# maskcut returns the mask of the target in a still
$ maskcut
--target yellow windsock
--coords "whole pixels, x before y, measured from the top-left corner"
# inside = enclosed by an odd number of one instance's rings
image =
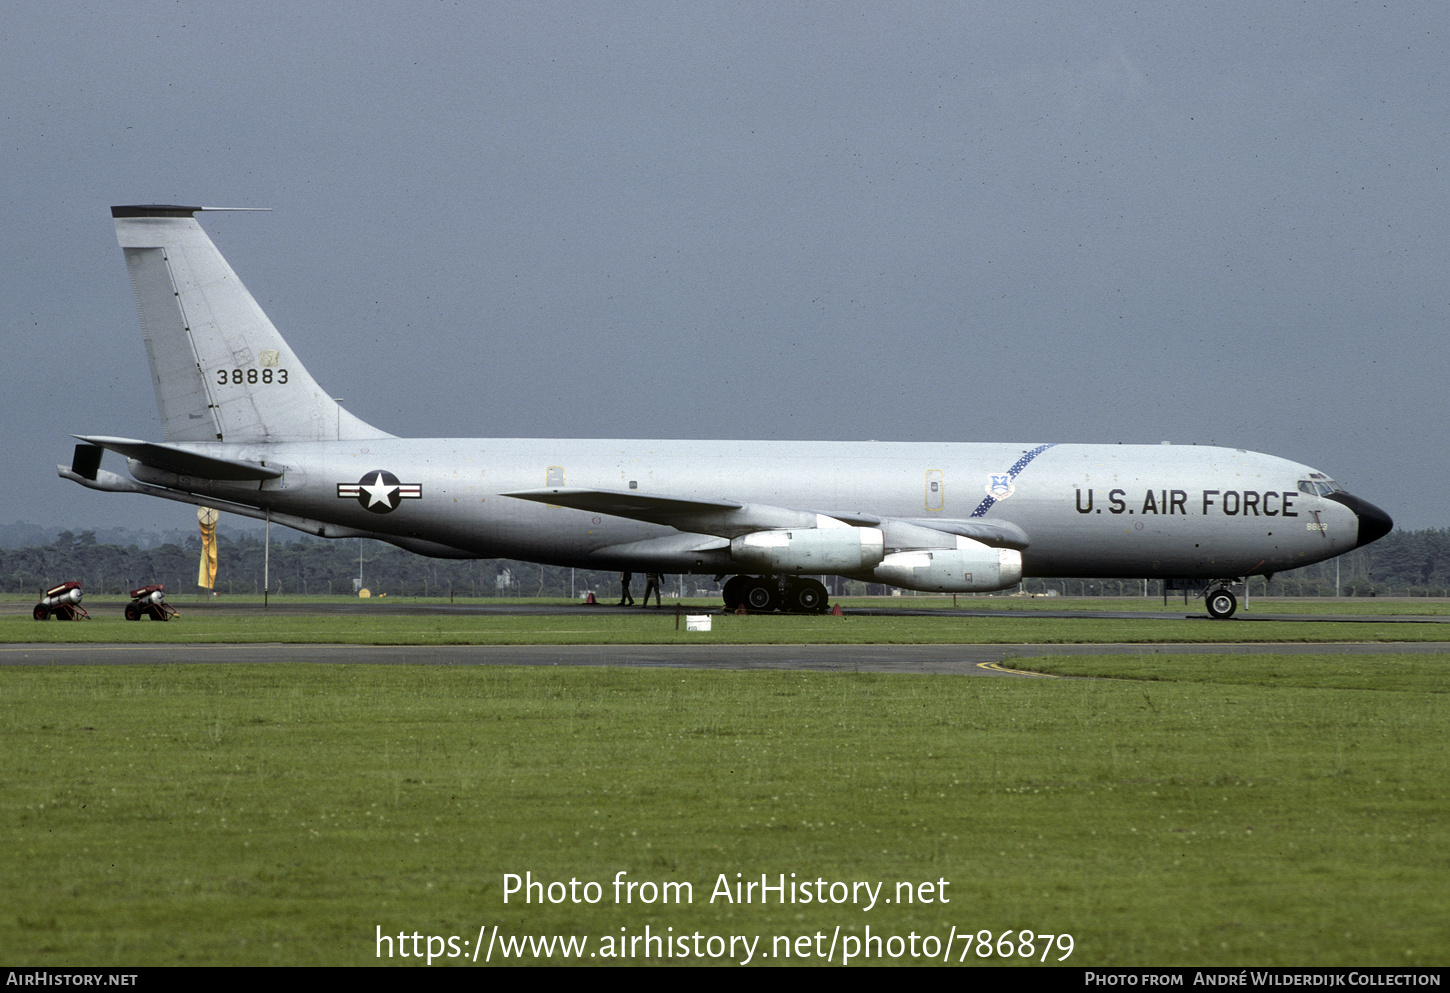
[[[202,544],[197,585],[209,589],[214,587],[218,566],[216,527],[220,512],[212,508],[199,507],[197,513],[202,539]]]

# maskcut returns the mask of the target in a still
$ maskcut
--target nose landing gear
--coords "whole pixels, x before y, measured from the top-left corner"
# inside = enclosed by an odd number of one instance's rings
[[[1218,586],[1208,590],[1205,595],[1206,608],[1210,616],[1215,619],[1226,619],[1232,617],[1238,606],[1236,596],[1225,586]]]

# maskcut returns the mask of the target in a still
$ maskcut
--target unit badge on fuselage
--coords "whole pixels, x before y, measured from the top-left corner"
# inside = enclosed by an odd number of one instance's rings
[[[1011,496],[1015,491],[1012,474],[1007,472],[999,474],[990,474],[990,479],[985,491],[988,495],[999,501]]]
[[[403,499],[422,499],[422,483],[403,484],[399,482],[398,478],[389,472],[382,470],[376,470],[366,474],[356,484],[337,483],[337,497],[342,498],[355,498],[363,507],[371,512],[381,514],[388,513],[396,509]]]

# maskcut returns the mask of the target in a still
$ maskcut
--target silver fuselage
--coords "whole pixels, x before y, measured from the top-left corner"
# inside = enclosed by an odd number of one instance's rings
[[[1279,572],[1342,554],[1361,542],[1358,515],[1342,503],[1298,489],[1311,468],[1282,458],[1239,450],[1195,446],[1055,445],[1043,450],[1011,480],[1011,494],[992,500],[988,485],[1037,444],[485,439],[371,439],[365,441],[181,445],[217,457],[258,462],[284,470],[280,479],[229,483],[180,477],[132,462],[132,474],[190,501],[251,506],[327,537],[367,533],[433,554],[513,558],[576,567],[710,573],[740,571],[725,550],[692,551],[689,536],[669,527],[501,495],[551,484],[800,508],[822,513],[869,513],[883,518],[1000,521],[1024,532],[1023,573],[1035,576],[1214,578]],[[419,491],[385,512],[372,512],[352,495],[356,485],[381,470]]]
[[[64,477],[100,491],[139,493],[266,519],[320,536],[378,538],[422,554],[446,557],[504,557],[576,567],[755,576],[751,603],[821,610],[826,590],[799,577],[831,573],[920,590],[971,592],[1010,588],[1024,575],[1176,578],[1215,581],[1281,571],[1339,555],[1390,531],[1390,517],[1302,464],[1246,451],[1193,446],[397,438],[346,411],[318,384],[196,220],[200,207],[154,204],[111,208],[133,289],[160,419],[162,442],[84,434]],[[127,458],[130,478],[100,468],[106,450]]]

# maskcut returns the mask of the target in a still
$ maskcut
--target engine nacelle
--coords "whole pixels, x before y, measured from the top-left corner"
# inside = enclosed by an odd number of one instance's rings
[[[880,529],[849,526],[830,518],[821,517],[822,524],[815,528],[770,530],[751,533],[731,539],[730,556],[743,567],[769,574],[830,574],[858,572],[871,569],[884,559],[884,538]]]
[[[1012,549],[994,548],[968,538],[958,537],[956,549],[933,549],[893,553],[885,558],[872,574],[875,581],[908,589],[937,592],[986,592],[1004,589],[1019,583],[1023,573],[1021,552]]]

